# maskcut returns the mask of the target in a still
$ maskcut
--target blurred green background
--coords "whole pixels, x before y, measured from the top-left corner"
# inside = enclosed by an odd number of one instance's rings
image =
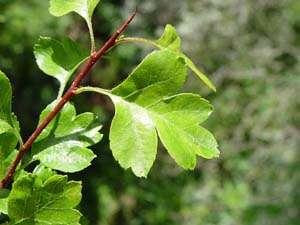
[[[215,107],[215,112],[206,125],[216,136],[220,144],[221,158],[210,161],[199,159],[197,167],[194,171],[184,171],[178,168],[162,147],[148,179],[138,179],[129,171],[122,170],[112,156],[108,146],[107,135],[113,111],[113,107],[108,99],[97,95],[80,96],[74,99],[78,112],[92,111],[100,115],[104,124],[105,139],[94,149],[98,157],[88,169],[81,173],[71,175],[72,179],[83,180],[83,200],[80,208],[84,215],[82,223],[89,225],[246,225],[300,225],[300,184],[299,139],[300,116],[300,0],[150,0],[146,1],[116,0],[103,0],[96,12],[93,20],[98,44],[102,43],[123,19],[139,4],[140,13],[127,32],[128,35],[156,38],[160,35],[166,22],[175,25],[182,38],[185,51],[216,83],[218,90],[217,94],[209,92],[195,77],[190,76],[186,86],[187,91],[198,93],[209,99]],[[22,133],[25,139],[35,127],[41,110],[56,97],[58,85],[55,81],[38,70],[32,52],[34,43],[40,35],[60,38],[67,35],[77,40],[84,46],[89,47],[87,29],[83,21],[76,14],[55,19],[47,11],[49,2],[45,0],[0,0],[0,68],[9,75],[14,87],[14,110],[18,116],[22,126]],[[85,83],[108,88],[120,82],[150,49],[132,45],[127,45],[116,48],[99,63],[91,76]]]

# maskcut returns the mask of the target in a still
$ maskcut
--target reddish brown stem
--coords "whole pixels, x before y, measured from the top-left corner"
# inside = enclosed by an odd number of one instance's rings
[[[111,48],[115,45],[118,38],[126,29],[135,16],[137,12],[136,10],[119,28],[105,43],[97,52],[92,53],[85,65],[76,76],[70,87],[58,102],[54,108],[40,124],[21,148],[18,153],[15,159],[12,163],[6,175],[0,183],[0,188],[4,188],[8,185],[12,178],[16,170],[16,169],[26,153],[28,152],[34,142],[41,133],[47,126],[56,116],[62,109],[66,103],[70,101],[70,100],[75,94],[76,89],[78,88],[81,82],[89,73],[97,61]]]

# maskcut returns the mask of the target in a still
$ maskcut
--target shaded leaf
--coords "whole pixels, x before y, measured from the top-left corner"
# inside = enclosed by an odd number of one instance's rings
[[[10,190],[2,188],[0,190],[0,199],[2,199],[7,198],[10,192]]]
[[[8,214],[11,221],[10,224],[27,225],[44,225],[48,224],[59,225],[71,225],[69,224],[79,225],[81,214],[73,208],[78,205],[81,199],[81,182],[67,182],[67,176],[53,175],[46,179],[39,179],[39,176],[35,174],[27,174],[21,176],[14,182],[11,193],[8,198]]]
[[[11,162],[14,158],[16,154],[15,148],[20,137],[18,121],[14,115],[12,115],[11,107],[12,99],[12,89],[9,80],[4,73],[0,71],[0,94],[1,98],[0,103],[0,180],[4,176]]]
[[[95,156],[92,151],[86,148],[97,143],[101,140],[102,136],[99,132],[101,127],[97,118],[91,113],[84,113],[76,116],[75,107],[68,102],[57,117],[47,126],[33,145],[32,148],[32,160],[40,160],[42,164],[46,165],[47,167],[65,172],[74,172],[79,171],[87,167]],[[40,121],[44,119],[54,106],[56,102],[52,102],[41,114]]]

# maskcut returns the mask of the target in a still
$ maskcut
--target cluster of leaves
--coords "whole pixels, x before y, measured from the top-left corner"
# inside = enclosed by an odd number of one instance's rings
[[[198,95],[180,92],[186,80],[188,66],[212,89],[216,89],[205,75],[199,71],[188,57],[181,52],[180,48],[181,42],[174,28],[168,24],[162,37],[156,41],[146,41],[155,45],[159,50],[150,53],[133,71],[124,82],[111,90],[105,90],[93,87],[83,87],[78,89],[77,94],[89,91],[105,94],[110,97],[115,106],[115,113],[110,130],[110,146],[114,157],[124,169],[131,168],[134,174],[139,177],[146,177],[153,164],[157,154],[158,136],[172,158],[184,169],[193,169],[196,164],[196,155],[209,159],[219,156],[217,142],[211,133],[200,125],[208,118],[212,111],[212,107],[209,102]],[[56,118],[51,122],[34,143],[30,153],[24,158],[13,183],[11,191],[3,189],[0,194],[0,212],[8,215],[10,224],[79,224],[81,214],[75,208],[81,200],[81,184],[77,182],[68,182],[66,176],[58,175],[56,171],[68,173],[78,172],[88,167],[95,156],[89,147],[99,142],[103,137],[99,132],[101,126],[97,117],[92,113],[87,112],[77,115],[75,108],[71,103],[67,103]],[[40,116],[40,123],[48,115],[62,95],[73,74],[88,56],[87,52],[71,39],[65,38],[60,41],[46,37],[41,37],[35,46],[34,52],[38,66],[44,73],[57,79],[60,84],[57,99],[47,106]],[[0,108],[0,178],[4,176],[17,153],[17,145],[21,148],[23,143],[18,122],[11,109],[12,89],[8,78],[1,71],[0,76],[0,93],[1,97]],[[87,22],[91,36],[91,52],[95,47],[91,18],[94,10],[100,0],[77,0],[72,1],[50,0],[50,13],[56,16],[61,16],[73,11],[82,16]],[[32,173],[25,172],[26,168],[33,163],[38,164]],[[119,40],[120,43],[126,39],[124,37]],[[137,40],[136,37],[129,40]]]

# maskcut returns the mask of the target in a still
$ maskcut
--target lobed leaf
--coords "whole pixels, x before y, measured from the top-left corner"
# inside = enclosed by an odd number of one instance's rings
[[[43,131],[32,147],[32,160],[40,160],[42,164],[53,169],[65,172],[77,172],[89,166],[91,161],[95,158],[95,156],[92,151],[87,148],[97,143],[101,140],[102,136],[99,132],[101,127],[97,118],[91,113],[84,113],[76,116],[75,107],[68,102],[59,114]],[[40,121],[44,119],[55,105],[55,101],[42,112],[40,117]]]
[[[45,225],[49,224],[56,225],[71,225],[69,224],[79,225],[79,222],[81,215],[74,207],[78,205],[81,199],[81,183],[72,181],[68,182],[66,176],[52,174],[47,177],[44,176],[40,177],[39,174],[26,174],[19,177],[14,183],[10,194],[7,200],[7,212],[10,219],[10,225]]]
[[[39,67],[44,73],[57,79],[60,83],[60,91],[62,92],[64,89],[71,76],[79,66],[88,56],[88,52],[80,47],[77,43],[68,38],[66,38],[61,41],[56,40],[48,37],[40,37],[38,41],[34,47],[34,53],[36,60]]]
[[[123,168],[127,169],[131,168],[135,175],[141,177],[146,177],[151,168],[156,156],[157,146],[157,132],[162,142],[171,156],[179,165],[186,169],[194,169],[196,162],[196,155],[210,159],[219,155],[217,142],[211,133],[199,125],[207,119],[212,111],[212,106],[204,99],[197,95],[188,93],[178,94],[178,92],[183,85],[187,75],[186,64],[182,57],[170,49],[163,49],[165,50],[156,51],[147,56],[143,61],[129,76],[125,81],[115,88],[109,93],[99,89],[92,89],[95,91],[106,94],[111,98],[115,106],[115,115],[112,122],[110,133],[110,145],[113,155]]]

